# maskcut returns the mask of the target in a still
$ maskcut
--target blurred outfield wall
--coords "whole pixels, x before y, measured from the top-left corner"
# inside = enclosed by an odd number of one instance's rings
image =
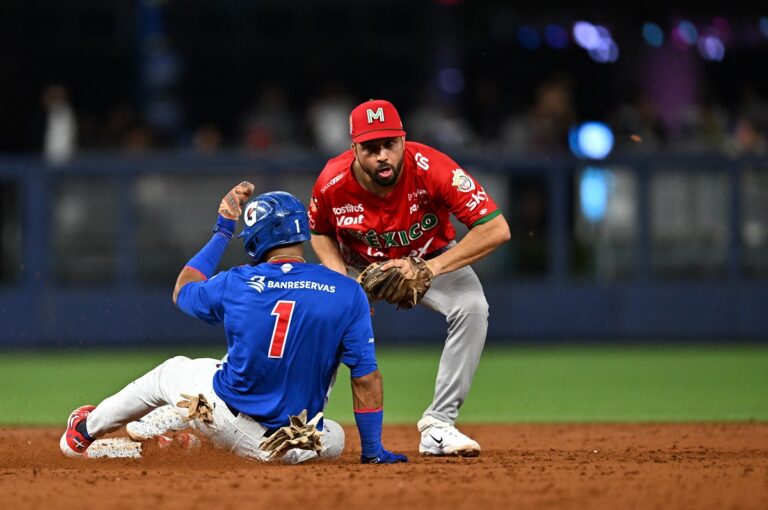
[[[493,154],[455,154],[501,206],[513,230],[513,240],[475,267],[484,283],[491,306],[490,338],[494,341],[653,339],[699,339],[768,340],[768,158],[730,158],[722,155],[651,156],[609,160],[598,165],[569,158],[560,160],[512,159]],[[180,314],[170,303],[171,290],[179,269],[208,239],[220,197],[234,184],[246,178],[256,183],[258,190],[284,189],[307,201],[315,177],[325,160],[315,154],[295,152],[257,157],[236,152],[204,156],[183,153],[135,157],[112,154],[87,154],[64,166],[48,166],[36,159],[1,159],[0,168],[0,345],[22,347],[81,344],[189,344],[220,340],[222,332]],[[396,312],[387,305],[377,305],[374,321],[378,338],[388,342],[442,342],[445,327],[441,316],[422,310]],[[239,242],[233,242],[221,266],[225,267],[245,262]]]

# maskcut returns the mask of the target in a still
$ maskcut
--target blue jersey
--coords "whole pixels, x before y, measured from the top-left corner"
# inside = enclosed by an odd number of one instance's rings
[[[322,410],[331,382],[340,361],[350,367],[352,378],[369,374],[377,368],[368,300],[363,290],[354,280],[319,265],[302,263],[262,264],[252,266],[241,266],[219,273],[207,281],[186,284],[178,295],[177,306],[186,313],[212,324],[224,323],[228,357],[214,377],[213,386],[218,396],[234,409],[251,416],[268,428],[288,425],[288,415],[296,415],[306,408],[310,417]]]

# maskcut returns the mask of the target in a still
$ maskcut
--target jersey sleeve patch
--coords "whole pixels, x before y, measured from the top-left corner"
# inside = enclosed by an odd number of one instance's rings
[[[464,170],[460,168],[457,168],[452,171],[452,178],[451,185],[461,192],[466,193],[473,191],[477,188],[472,178],[468,176]]]

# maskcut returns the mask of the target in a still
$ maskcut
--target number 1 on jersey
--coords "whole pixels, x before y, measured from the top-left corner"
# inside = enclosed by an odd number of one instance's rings
[[[284,352],[285,342],[288,334],[293,312],[295,305],[295,301],[285,301],[281,300],[276,303],[270,315],[276,316],[276,319],[270,344],[268,358],[282,358]]]

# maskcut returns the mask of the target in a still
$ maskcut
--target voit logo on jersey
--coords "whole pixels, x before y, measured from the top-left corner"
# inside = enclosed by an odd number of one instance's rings
[[[361,204],[346,204],[342,206],[331,208],[336,218],[336,225],[341,227],[362,224],[364,219],[364,206]]]

